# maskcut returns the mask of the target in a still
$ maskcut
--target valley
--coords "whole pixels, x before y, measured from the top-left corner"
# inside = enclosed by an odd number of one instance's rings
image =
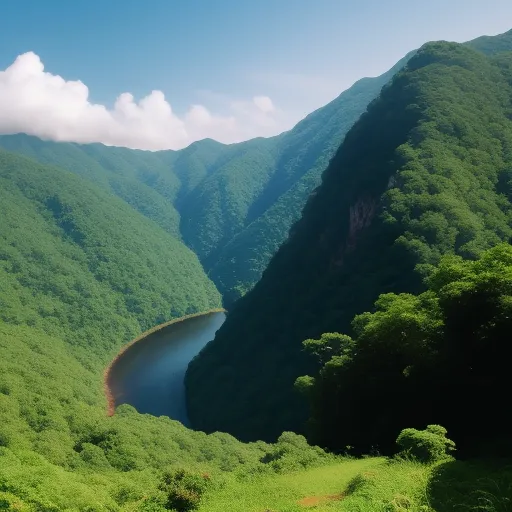
[[[0,135],[0,510],[31,512],[203,512],[382,511],[443,512],[451,510],[509,511],[512,498],[510,420],[507,413],[512,305],[512,37],[512,31],[463,43],[432,42],[410,52],[381,76],[363,79],[280,135],[224,145],[207,137],[179,150],[142,151],[93,143],[54,142],[21,133]]]

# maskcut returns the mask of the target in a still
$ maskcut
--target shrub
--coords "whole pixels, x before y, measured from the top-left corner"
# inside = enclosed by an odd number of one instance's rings
[[[396,441],[401,450],[399,456],[408,456],[424,463],[432,463],[451,458],[450,453],[455,450],[455,443],[446,437],[447,432],[445,428],[439,425],[430,425],[424,430],[418,430],[413,428],[409,428],[402,430]]]
[[[178,512],[188,512],[198,508],[203,494],[206,490],[210,482],[210,478],[208,474],[199,475],[189,472],[183,469],[179,469],[174,471],[166,472],[163,477],[159,489],[165,493],[167,502],[165,508],[169,510],[175,510]]]

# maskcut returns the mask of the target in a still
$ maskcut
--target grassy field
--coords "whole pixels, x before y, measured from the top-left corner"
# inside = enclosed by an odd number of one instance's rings
[[[351,460],[302,472],[254,479],[246,481],[228,481],[219,489],[206,496],[199,512],[295,512],[309,510],[317,512],[442,512],[455,511],[512,512],[512,465],[503,464],[450,462],[435,466],[429,466],[410,461],[390,462],[383,458],[368,458],[360,460]]]

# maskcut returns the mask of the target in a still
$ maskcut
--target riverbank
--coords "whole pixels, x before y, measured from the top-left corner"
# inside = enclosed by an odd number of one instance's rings
[[[195,313],[183,316],[158,325],[142,333],[122,347],[116,356],[112,360],[104,371],[103,380],[103,386],[104,392],[107,402],[107,416],[112,416],[115,412],[115,402],[109,383],[110,374],[113,367],[128,349],[129,349],[135,344],[145,339],[150,335],[171,325],[182,322],[189,319],[216,313],[225,313],[228,311],[223,308],[216,308],[203,312]]]

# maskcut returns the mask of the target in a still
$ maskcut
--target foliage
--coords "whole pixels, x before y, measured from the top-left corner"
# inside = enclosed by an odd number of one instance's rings
[[[110,419],[106,414],[106,402],[102,387],[104,368],[121,346],[147,328],[168,319],[220,305],[220,296],[204,273],[196,256],[176,239],[120,199],[78,176],[1,150],[0,155],[0,379],[0,504],[5,508],[31,511],[90,510],[133,510],[135,505],[158,511],[158,487],[163,468],[181,467],[214,474],[275,471],[261,460],[271,447],[263,443],[245,445],[226,434],[207,434],[192,431],[170,418],[138,414],[132,407],[123,404]],[[304,444],[301,455],[310,450],[320,464],[327,456]]]
[[[509,339],[512,314],[512,245],[501,244],[483,253],[479,260],[464,260],[459,256],[445,256],[428,277],[429,290],[417,296],[409,294],[384,294],[376,302],[374,312],[355,316],[353,329],[357,336],[347,345],[339,344],[327,361],[318,347],[321,343],[308,340],[303,345],[319,358],[322,367],[317,378],[309,378],[307,392],[312,408],[311,439],[339,450],[348,443],[366,451],[376,444],[385,450],[391,450],[390,439],[394,432],[413,422],[417,425],[435,421],[447,425],[464,454],[505,453],[510,450],[509,433],[512,426],[506,413],[498,409],[483,415],[473,413],[484,410],[490,396],[500,404],[507,396],[507,362],[510,356]],[[426,431],[404,429],[397,443],[422,461],[438,459],[445,451],[445,429],[431,424]]]
[[[179,215],[173,205],[181,182],[174,174],[169,172],[173,153],[159,153],[104,146],[100,144],[92,144],[86,145],[45,141],[23,134],[9,136],[0,136],[0,147],[36,160],[44,164],[56,166],[74,173],[117,196],[172,235],[179,237]]]
[[[309,195],[320,183],[321,174],[333,156],[348,131],[370,103],[379,93],[381,88],[399,70],[403,67],[412,54],[408,54],[388,71],[379,77],[360,80],[327,105],[310,114],[290,131],[278,138],[273,164],[272,174],[259,194],[248,210],[243,229],[234,234],[217,252],[213,261],[208,261],[209,275],[217,285],[228,306],[251,289],[261,276],[271,258],[287,237],[290,228],[298,219]]]
[[[258,138],[247,142],[227,146],[211,140],[199,141],[180,151],[150,152],[103,146],[99,144],[85,145],[44,141],[26,135],[0,136],[0,147],[28,156],[46,164],[57,165],[86,179],[116,195],[172,235],[183,239],[196,253],[229,304],[252,288],[279,245],[286,239],[289,228],[299,217],[308,195],[319,183],[321,173],[335,152],[345,134],[392,75],[405,64],[407,57],[382,76],[359,81],[333,101],[310,115],[289,132],[269,139]]]
[[[417,460],[424,463],[430,463],[439,462],[451,458],[450,453],[455,450],[455,443],[446,437],[447,431],[442,427],[438,425],[428,425],[425,430],[419,430],[412,428],[408,428],[401,431],[396,441],[397,445],[401,448],[399,455],[403,457],[412,457]]]
[[[280,473],[294,471],[324,464],[328,459],[324,451],[317,447],[310,447],[304,437],[291,432],[284,432],[277,441],[265,454],[261,460],[263,463],[268,464],[275,472]]]
[[[512,512],[512,467],[508,459],[482,459],[484,460],[458,461],[447,462],[434,467],[428,483],[428,494],[429,502],[434,510],[438,512],[447,512],[455,509],[482,512]]]
[[[198,475],[183,469],[177,469],[164,474],[159,488],[165,495],[166,499],[165,508],[171,510],[175,510],[178,512],[187,512],[197,509],[199,506],[203,495],[207,489],[210,478],[208,474]]]
[[[440,319],[430,315],[431,295],[412,297],[426,288],[423,280],[444,254],[456,254],[472,260],[488,248],[512,238],[510,171],[512,167],[511,77],[510,52],[488,57],[464,45],[443,42],[424,45],[392,80],[352,128],[322,176],[322,183],[311,195],[301,218],[291,229],[289,239],[280,247],[256,287],[237,303],[214,339],[189,366],[187,377],[189,412],[194,425],[207,431],[226,430],[241,438],[275,440],[283,430],[302,431],[308,413],[293,385],[298,376],[317,372],[319,364],[301,350],[302,339],[317,339],[324,332],[342,332],[354,337],[351,327],[353,316],[370,310],[380,294],[395,292],[409,293],[393,300],[395,309],[406,308],[412,340],[438,333]],[[390,405],[383,394],[402,387],[400,378],[380,391],[381,380],[369,373],[359,379],[354,375],[349,389],[373,389],[383,404],[375,410],[357,403],[358,392],[348,405],[330,401],[325,415],[340,416],[333,424],[355,424],[352,429],[366,435],[365,449],[371,449],[372,440],[386,435],[389,448],[396,432],[411,424],[428,424],[401,420],[406,411],[384,425],[367,418],[380,418],[380,411]],[[411,364],[432,356],[427,345],[406,345]],[[377,370],[392,379],[393,362],[384,356]],[[329,439],[328,446],[356,445],[336,432],[337,439]],[[396,333],[393,350],[398,351],[403,341],[391,322],[385,327]],[[339,358],[325,367],[333,374],[343,372]],[[459,432],[441,418],[458,441]],[[344,416],[342,409],[357,410],[357,414]],[[372,326],[368,324],[365,335],[370,343]]]

